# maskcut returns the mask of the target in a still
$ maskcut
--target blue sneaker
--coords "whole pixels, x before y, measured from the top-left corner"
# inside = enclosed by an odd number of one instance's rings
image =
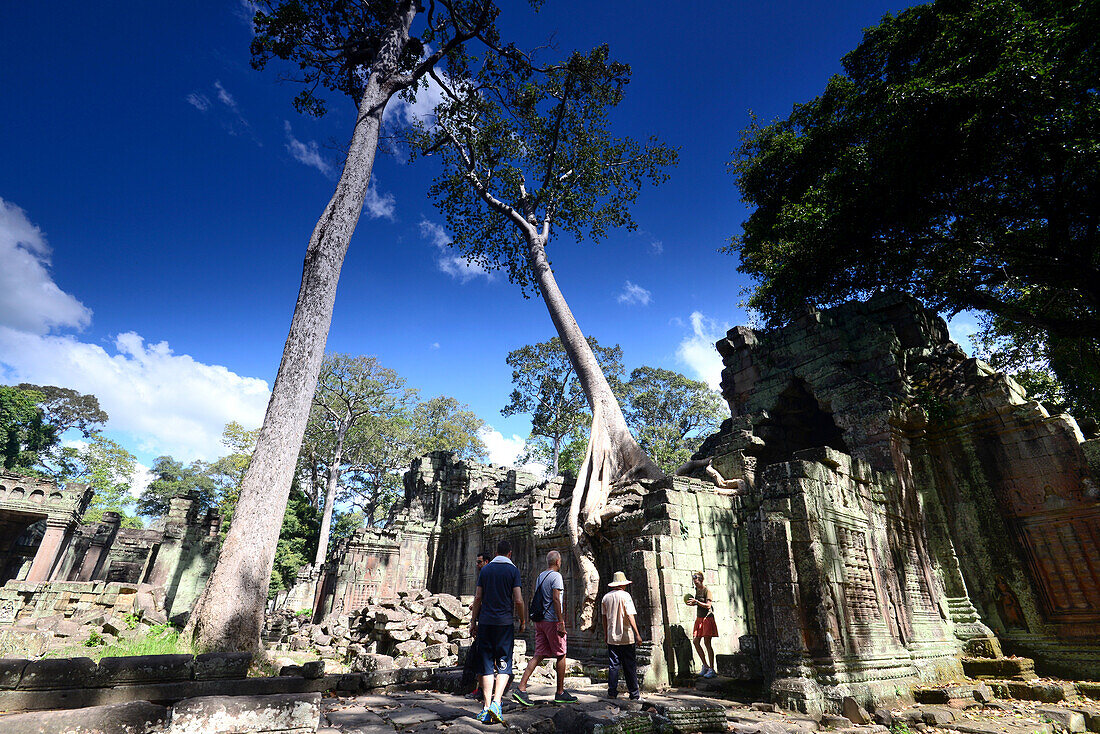
[[[484,723],[492,723],[490,717],[490,712],[488,708],[485,708],[478,714],[476,718],[479,722]]]
[[[492,701],[488,710],[488,719],[485,723],[499,723],[503,725],[505,723],[502,715],[500,702]]]

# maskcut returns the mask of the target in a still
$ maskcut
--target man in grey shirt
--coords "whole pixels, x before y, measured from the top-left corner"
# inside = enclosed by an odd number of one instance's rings
[[[557,684],[554,703],[576,703],[577,698],[563,689],[566,670],[566,627],[563,603],[564,585],[561,569],[561,554],[554,549],[547,554],[547,569],[540,574],[536,582],[532,600],[532,610],[535,617],[535,652],[511,698],[525,706],[531,706],[532,702],[526,692],[527,682],[538,665],[546,658],[556,658],[556,672]]]

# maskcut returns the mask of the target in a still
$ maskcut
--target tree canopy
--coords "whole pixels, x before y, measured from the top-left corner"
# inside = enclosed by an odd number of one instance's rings
[[[150,470],[154,478],[138,498],[136,507],[139,514],[149,517],[163,517],[168,513],[171,498],[187,493],[193,493],[196,497],[197,511],[201,513],[216,507],[220,500],[215,482],[209,473],[209,464],[200,460],[186,464],[169,456],[161,456],[156,459]]]
[[[707,436],[717,430],[720,424],[728,415],[728,409],[721,396],[704,383],[667,369],[643,366],[632,371],[624,390],[627,421],[642,447],[666,473],[671,474],[688,460]]]
[[[527,449],[528,458],[546,459],[552,475],[557,475],[562,470],[561,455],[569,439],[586,428],[591,419],[585,394],[560,337],[554,337],[548,341],[524,346],[509,353],[505,361],[513,368],[511,401],[500,411],[503,416],[530,414],[532,423]],[[623,375],[622,351],[619,346],[601,347],[593,336],[586,339],[614,391]],[[579,466],[570,466],[574,472]]]
[[[99,522],[104,512],[113,511],[122,515],[122,527],[143,527],[143,523],[131,513],[136,501],[131,494],[132,481],[137,458],[117,442],[98,433],[92,435],[87,444],[76,451],[74,458],[75,470],[70,479],[88,483],[94,493],[81,522],[88,524]]]
[[[950,312],[971,308],[992,313],[1004,324],[1021,325],[1049,336],[1052,354],[1074,355],[1070,362],[1100,364],[1100,89],[1096,82],[1100,61],[1100,5],[1087,1],[942,0],[885,16],[842,61],[843,73],[831,78],[821,96],[796,106],[788,118],[746,130],[732,166],[745,201],[754,209],[729,249],[741,255],[741,270],[758,280],[749,304],[760,309],[771,324],[783,323],[809,306],[825,306],[882,289],[901,289]],[[1052,364],[1063,378],[1068,372],[1052,359]]]

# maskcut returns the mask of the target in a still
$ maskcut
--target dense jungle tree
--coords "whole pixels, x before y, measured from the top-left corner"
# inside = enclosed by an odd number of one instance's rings
[[[1086,376],[1095,381],[1100,357],[1100,145],[1100,4],[1088,1],[942,0],[885,16],[842,61],[843,73],[831,78],[821,96],[796,106],[788,118],[746,130],[732,166],[745,201],[755,208],[729,249],[742,257],[740,269],[758,280],[749,305],[759,308],[772,324],[782,323],[811,306],[825,306],[882,289],[905,290],[948,312],[974,308],[994,315],[1002,337],[1020,338],[1019,348],[1040,338],[1054,373],[1068,385]],[[1077,398],[1097,410],[1095,399],[1100,383],[1092,382]]]
[[[644,181],[659,183],[666,178],[665,168],[676,160],[676,152],[653,140],[645,144],[611,135],[609,113],[621,100],[630,76],[629,66],[612,60],[605,45],[587,54],[574,53],[563,63],[538,70],[514,65],[491,55],[475,77],[462,85],[433,74],[445,94],[434,125],[422,130],[417,142],[420,152],[442,154],[444,169],[430,190],[453,231],[452,247],[488,269],[506,269],[510,279],[526,292],[532,287],[543,299],[588,400],[593,415],[588,451],[577,480],[569,515],[569,530],[584,583],[580,616],[582,629],[592,624],[599,579],[589,539],[619,507],[608,501],[612,484],[661,475],[631,435],[618,402],[554,277],[546,249],[558,232],[598,241],[610,228],[635,228],[630,209]]]
[[[436,451],[451,451],[456,460],[486,460],[487,449],[478,432],[486,425],[467,405],[462,404],[455,398],[447,396],[437,396],[418,404],[412,413],[412,427],[417,456]]]
[[[317,452],[324,467],[325,489],[322,518],[314,563],[317,567],[324,561],[328,548],[329,533],[341,478],[346,464],[354,464],[377,448],[379,441],[385,441],[393,421],[405,421],[416,399],[416,391],[406,387],[406,381],[393,370],[382,367],[375,357],[328,354],[322,364],[310,419],[311,433],[317,435],[320,448]]]
[[[509,353],[505,361],[512,369],[512,391],[509,404],[500,411],[503,416],[529,414],[532,422],[525,458],[537,460],[545,458],[552,476],[561,473],[560,457],[568,439],[591,422],[584,391],[560,338],[555,337],[548,341],[522,347]],[[623,374],[622,351],[619,346],[601,347],[593,336],[586,339],[614,393]]]
[[[165,516],[168,512],[171,498],[185,494],[192,494],[196,498],[195,507],[197,512],[203,513],[218,506],[220,499],[215,482],[209,472],[209,464],[200,460],[186,464],[169,456],[159,456],[150,469],[154,478],[138,497],[136,505],[137,512],[143,516],[157,518]]]
[[[82,519],[87,524],[99,522],[104,512],[113,511],[121,514],[123,527],[140,528],[144,524],[130,513],[136,501],[130,493],[137,458],[117,442],[97,433],[92,435],[84,446],[77,448],[71,458],[75,470],[68,479],[88,483],[94,493]]]
[[[259,70],[274,60],[284,62],[304,87],[295,99],[297,109],[317,116],[326,112],[325,92],[349,96],[357,112],[342,172],[333,195],[315,227],[307,247],[299,293],[284,351],[252,459],[243,480],[234,518],[208,585],[197,601],[185,632],[198,649],[252,650],[258,647],[267,590],[280,530],[330,326],[339,273],[368,189],[385,107],[395,94],[413,95],[429,70],[440,64],[459,77],[465,68],[462,45],[475,38],[497,45],[494,22],[498,11],[492,0],[260,0],[254,19],[252,65]],[[419,19],[420,35],[412,35],[413,23]]]
[[[642,447],[664,472],[670,474],[690,459],[707,435],[714,432],[728,415],[728,409],[721,396],[702,382],[693,380],[679,373],[666,369],[643,366],[632,371],[624,389],[626,419]]]

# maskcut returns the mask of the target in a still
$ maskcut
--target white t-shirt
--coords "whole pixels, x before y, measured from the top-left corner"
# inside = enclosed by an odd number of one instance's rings
[[[626,614],[637,615],[633,600],[629,593],[622,589],[617,589],[607,593],[603,598],[601,604],[601,610],[607,622],[607,645],[624,645],[635,644],[634,633],[627,619]]]

